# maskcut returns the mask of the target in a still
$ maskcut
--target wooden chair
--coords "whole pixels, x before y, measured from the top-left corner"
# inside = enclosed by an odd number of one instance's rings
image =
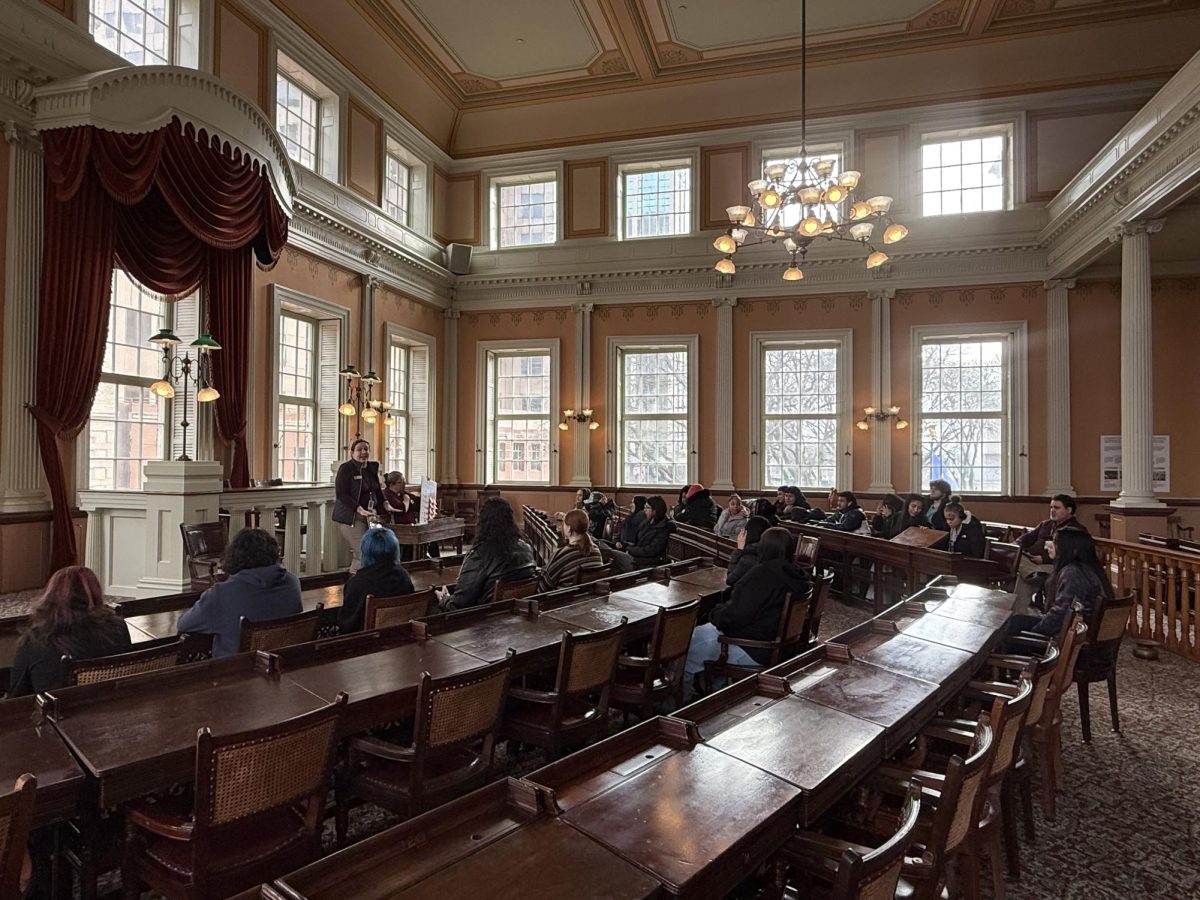
[[[226,544],[226,527],[221,521],[194,524],[180,523],[180,528],[190,576],[193,581],[206,581],[210,584],[217,581]],[[198,569],[204,570],[201,574],[197,574]]]
[[[320,828],[340,719],[347,697],[341,693],[333,704],[275,725],[231,735],[213,736],[207,727],[198,731],[193,801],[189,803],[169,799],[144,801],[129,808],[126,814],[126,846],[122,870],[123,897],[127,900],[137,900],[144,884],[171,898],[194,900],[222,898],[284,874],[310,862],[320,850]]]
[[[77,660],[65,655],[62,659],[66,686],[97,683],[121,677],[173,668],[178,662],[185,643],[179,639],[150,648],[104,657],[82,660]]]
[[[464,523],[464,538],[469,542],[473,542],[478,516],[478,505],[476,501],[456,500],[454,508],[454,517],[462,519]]]
[[[652,717],[655,704],[669,696],[673,696],[677,707],[683,705],[684,665],[699,611],[699,600],[672,608],[659,608],[646,656],[620,655],[610,697],[613,705],[622,709],[626,726],[630,710],[635,710],[642,719]]]
[[[833,582],[835,575],[833,571],[828,571],[816,578],[814,583],[812,599],[810,604],[804,629],[806,644],[811,646],[818,641],[823,612],[832,589]]]
[[[1116,671],[1120,647],[1134,603],[1134,593],[1098,604],[1088,625],[1087,639],[1080,649],[1072,678],[1078,687],[1080,716],[1084,743],[1091,743],[1091,734],[1088,684],[1099,681],[1107,682],[1113,732],[1120,732],[1117,696]]]
[[[612,566],[611,562],[605,562],[600,564],[595,563],[585,564],[579,567],[578,572],[578,578],[576,584],[580,585],[600,580],[606,578],[612,574]]]
[[[36,776],[26,773],[17,778],[11,791],[0,796],[0,897],[22,897],[19,887],[22,868],[26,853],[26,842],[33,815],[37,783]]]
[[[874,849],[811,831],[799,831],[773,857],[774,883],[764,895],[772,900],[783,897],[787,883],[787,869],[796,869],[797,896],[838,900],[870,900],[895,897],[906,852],[914,839],[921,810],[921,785],[914,779],[910,784],[898,817],[896,831],[881,845]]]
[[[606,730],[609,699],[624,632],[625,620],[623,616],[621,623],[611,628],[580,635],[564,632],[553,691],[543,691],[516,686],[510,687],[500,734],[510,740],[545,748],[551,760],[557,758],[564,747],[581,745]]]
[[[1002,566],[1003,574],[993,579],[993,583],[1008,591],[1012,591],[1015,584],[1021,557],[1021,551],[1019,545],[989,540],[985,552],[985,559],[995,561]]]
[[[423,672],[417,693],[412,740],[407,745],[374,735],[351,739],[346,765],[338,772],[336,784],[336,830],[338,846],[345,846],[350,806],[357,799],[366,800],[407,818],[485,784],[491,775],[495,737],[509,683],[512,651],[507,659],[458,674],[435,679]],[[397,709],[396,718],[409,714],[410,708]]]
[[[538,578],[526,578],[512,581],[497,580],[493,587],[492,602],[497,603],[515,599],[520,599],[531,596],[538,591]]]
[[[802,649],[807,639],[805,628],[813,594],[811,588],[807,594],[796,598],[790,592],[786,597],[782,608],[776,637],[768,641],[740,638],[722,634],[718,636],[720,651],[718,659],[705,662],[704,676],[705,690],[712,691],[715,677],[725,677],[735,680],[746,677],[790,658]],[[767,651],[769,658],[765,665],[750,666],[730,663],[728,659],[729,646],[736,646],[745,650],[756,649]]]
[[[370,595],[366,596],[364,614],[364,632],[403,624],[430,614],[436,607],[436,596],[433,588],[424,591],[386,597]]]
[[[819,538],[807,535],[798,535],[797,537],[794,561],[797,565],[811,569],[816,563],[819,552]]]
[[[241,626],[239,648],[239,652],[265,651],[315,640],[322,616],[323,604],[319,604],[315,609],[286,617],[253,621],[243,616],[240,621]]]
[[[1026,731],[1031,755],[1037,759],[1040,775],[1042,804],[1045,817],[1052,822],[1056,816],[1056,795],[1063,782],[1063,770],[1061,740],[1061,726],[1062,720],[1061,701],[1071,681],[1081,647],[1086,638],[1087,626],[1082,617],[1077,614],[1071,620],[1060,646],[1057,664],[1039,719],[1035,721],[1031,715]]]

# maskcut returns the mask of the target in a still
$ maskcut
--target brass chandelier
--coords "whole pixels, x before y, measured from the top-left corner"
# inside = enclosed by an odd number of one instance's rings
[[[863,199],[855,195],[862,172],[846,171],[834,175],[834,160],[808,157],[806,133],[806,77],[807,61],[806,0],[801,1],[801,142],[799,157],[767,166],[763,177],[748,183],[752,203],[726,208],[731,227],[714,241],[714,247],[724,255],[714,266],[722,275],[736,272],[733,256],[741,246],[781,242],[790,262],[781,275],[784,281],[799,281],[804,277],[803,264],[808,248],[818,239],[846,241],[860,245],[866,254],[866,267],[873,270],[890,259],[874,242],[890,245],[903,239],[909,230],[889,216],[893,198],[884,194]]]

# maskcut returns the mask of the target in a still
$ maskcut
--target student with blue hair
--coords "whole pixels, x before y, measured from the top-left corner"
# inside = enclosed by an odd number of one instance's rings
[[[410,577],[400,564],[401,548],[395,535],[388,527],[373,525],[367,529],[361,540],[361,569],[346,582],[343,591],[343,600],[338,619],[341,634],[363,630],[366,597],[370,595],[377,596],[393,596],[414,593],[414,586]]]

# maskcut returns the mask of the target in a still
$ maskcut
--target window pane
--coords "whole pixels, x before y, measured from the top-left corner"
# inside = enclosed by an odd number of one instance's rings
[[[495,421],[493,430],[489,434],[489,458],[494,480],[548,483],[551,479],[550,443],[552,411],[550,405],[551,358],[549,354],[497,353],[491,357],[489,393],[490,414]]]
[[[795,188],[800,186],[803,174],[799,166],[788,165],[800,157],[800,148],[796,147],[790,154],[784,151],[772,151],[764,156],[763,165],[764,179],[768,169],[776,165],[786,167],[786,171],[779,181],[784,187]],[[778,209],[775,222],[768,221],[759,223],[763,225],[776,224],[785,229],[794,228],[800,221],[803,211],[802,204],[790,203]],[[809,166],[823,160],[832,162],[831,178],[840,175],[841,157],[840,151],[808,153],[806,159]],[[828,206],[832,220],[836,222],[840,219],[841,209],[839,205],[833,204]]]
[[[554,243],[556,239],[557,185],[555,179],[531,184],[497,184],[498,242],[500,247],[536,245]]]
[[[101,372],[152,379],[161,378],[164,373],[161,353],[148,340],[165,326],[163,298],[134,281],[123,270],[113,269],[108,333]]]
[[[89,419],[89,488],[97,490],[141,490],[143,481],[142,468],[145,461],[163,459],[166,403],[141,385],[102,380],[98,386]]]
[[[921,162],[922,210],[926,216],[1000,210],[1005,208],[1007,168],[1006,164],[1007,142],[1006,134],[994,134],[980,137],[958,138],[926,144],[922,147]]]
[[[89,29],[97,42],[134,65],[169,65],[171,3],[165,0],[90,0]]]
[[[687,449],[687,418],[662,418],[664,419],[632,420],[623,423],[623,484],[676,485],[688,482]]]
[[[409,225],[409,195],[411,183],[411,169],[393,154],[387,154],[386,159],[384,189],[384,208],[388,214],[404,225]]]
[[[495,480],[503,482],[516,481],[546,482],[550,480],[549,455],[550,424],[548,419],[501,419],[496,422],[495,436],[496,454],[496,467]]]
[[[284,143],[287,154],[294,161],[311,170],[315,170],[317,164],[320,102],[318,97],[308,92],[297,83],[281,73],[277,73],[276,128]]]
[[[764,483],[770,485],[793,484],[806,488],[827,487],[836,483],[838,431],[838,347],[797,347],[765,348],[763,355],[764,414],[763,471]]]
[[[389,349],[389,363],[387,375],[387,400],[391,403],[395,424],[387,430],[387,466],[389,471],[399,471],[407,474],[408,432],[409,353],[408,348],[393,344]]]
[[[622,374],[620,412],[621,473],[623,484],[666,485],[684,483],[688,477],[688,355],[684,349],[630,349],[622,352]]]
[[[314,338],[315,326],[313,322],[284,313],[280,318],[280,353],[279,394],[291,398],[300,398],[315,402],[316,380],[314,376]]]
[[[315,482],[315,455],[316,439],[314,425],[314,407],[299,403],[281,402],[279,406],[279,476],[286,482]]]
[[[688,233],[691,229],[691,210],[690,165],[644,172],[628,172],[623,174],[624,221],[622,234],[626,238],[650,237]]]

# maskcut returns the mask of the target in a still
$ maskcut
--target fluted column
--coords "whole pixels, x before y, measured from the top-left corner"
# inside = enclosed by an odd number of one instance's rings
[[[733,313],[738,301],[734,298],[722,298],[711,301],[717,312],[716,353],[715,429],[715,450],[713,483],[710,488],[720,491],[730,491],[734,489],[732,478],[733,450],[732,446],[733,392]]]
[[[451,484],[459,481],[457,470],[458,371],[458,323],[461,313],[455,309],[445,309],[444,315],[443,392],[444,397],[442,451],[436,458],[438,469],[436,475],[438,482]]]
[[[869,291],[872,314],[872,391],[871,404],[877,409],[886,409],[892,405],[890,354],[891,347],[890,304],[895,295],[895,290],[891,288]],[[870,422],[872,474],[868,490],[873,493],[892,493],[892,438],[893,424],[891,420]]]
[[[574,401],[576,410],[591,408],[590,388],[591,372],[591,315],[595,305],[591,303],[577,303],[572,306],[575,316],[575,352]],[[590,431],[587,423],[572,423],[573,433],[573,474],[569,483],[573,487],[591,487],[590,470]]]
[[[364,273],[360,276],[361,292],[361,315],[360,344],[358,357],[360,370],[364,374],[369,371],[376,370],[374,364],[374,327],[375,291],[380,282],[377,277]],[[380,364],[386,367],[386,359]]]
[[[43,160],[36,133],[6,121],[3,132],[9,148],[7,225],[6,229],[2,375],[3,399],[2,429],[0,433],[0,512],[20,512],[46,508],[47,500],[42,487],[42,474],[34,420],[24,407],[34,400],[39,286],[43,232]]]
[[[1045,283],[1047,298],[1047,337],[1046,360],[1047,394],[1047,480],[1045,495],[1053,495],[1063,493],[1072,495],[1076,493],[1071,483],[1070,360],[1068,305],[1069,291],[1075,287],[1075,281],[1054,279]]]
[[[1152,299],[1149,236],[1162,230],[1163,220],[1125,223],[1109,239],[1122,243],[1121,306],[1121,427],[1122,491],[1112,505],[1116,507],[1159,507],[1163,505],[1154,497],[1152,475],[1153,413]]]

